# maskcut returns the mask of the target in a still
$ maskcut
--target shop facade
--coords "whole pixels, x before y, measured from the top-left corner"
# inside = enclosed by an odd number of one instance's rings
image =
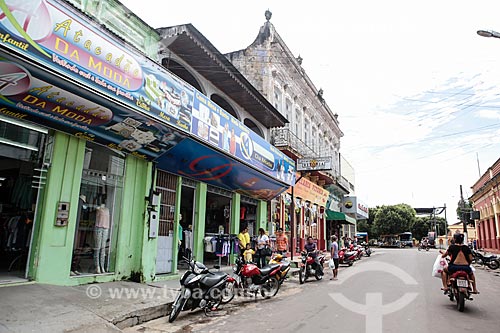
[[[490,250],[500,251],[500,190],[499,186],[500,174],[500,158],[491,166],[487,170],[472,187],[473,194],[469,199],[473,204],[473,211],[479,211],[479,219],[475,221],[477,244],[477,248],[492,249]]]
[[[71,285],[118,280],[151,281],[176,272],[180,252],[190,251],[199,261],[207,257],[203,244],[207,232],[230,237],[239,231],[243,208],[248,212],[242,219],[258,227],[267,225],[267,202],[289,187],[293,180],[279,179],[278,165],[293,169],[294,163],[257,134],[193,87],[105,30],[100,25],[64,2],[52,0],[42,2],[26,0],[24,6],[45,6],[46,17],[37,21],[18,14],[15,5],[2,7],[4,19],[0,23],[0,32],[5,37],[0,45],[0,73],[3,83],[0,104],[0,157],[2,161],[0,180],[8,191],[2,191],[0,217],[5,231],[0,239],[3,253],[0,269],[0,283],[32,280],[44,283]],[[160,38],[150,30],[152,45]]]

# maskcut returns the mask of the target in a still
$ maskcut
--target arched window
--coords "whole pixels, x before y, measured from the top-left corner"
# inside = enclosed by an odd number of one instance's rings
[[[171,72],[173,73],[188,83],[200,92],[205,93],[201,86],[197,80],[185,67],[174,60],[169,58],[164,58],[162,61],[162,65]]]
[[[216,94],[212,94],[210,98],[210,99],[226,111],[230,114],[237,119],[239,119],[239,118],[236,112],[233,108],[227,101],[227,100],[222,97],[221,96]]]
[[[245,125],[251,130],[260,136],[265,139],[263,134],[260,128],[251,120],[247,118],[247,119],[244,120],[244,125]]]

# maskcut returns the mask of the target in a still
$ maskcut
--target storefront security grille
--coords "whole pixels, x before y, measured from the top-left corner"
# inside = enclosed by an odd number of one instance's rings
[[[188,187],[192,188],[196,188],[197,184],[197,182],[191,179],[186,178],[182,178],[182,185]]]
[[[220,195],[227,197],[232,198],[233,192],[220,188],[214,186],[208,185],[207,190],[210,193],[212,193]]]
[[[258,204],[258,200],[245,196],[241,196],[240,200],[242,203],[253,204],[251,205],[256,205]]]

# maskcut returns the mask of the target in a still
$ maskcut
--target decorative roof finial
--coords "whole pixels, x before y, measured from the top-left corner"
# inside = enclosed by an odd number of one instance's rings
[[[296,59],[300,66],[302,64],[303,58],[299,55]]]
[[[272,13],[268,8],[265,13],[265,17],[268,22],[270,20],[272,16]]]

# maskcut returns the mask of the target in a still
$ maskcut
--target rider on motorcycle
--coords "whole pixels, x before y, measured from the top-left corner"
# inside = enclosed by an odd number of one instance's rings
[[[449,289],[449,276],[458,271],[463,271],[468,273],[470,282],[471,282],[473,289],[472,293],[478,294],[476,282],[474,274],[471,269],[470,265],[472,261],[472,254],[470,249],[467,245],[463,245],[464,238],[464,234],[456,234],[453,236],[454,244],[450,245],[448,249],[444,253],[441,251],[443,258],[450,256],[450,261],[447,267],[443,269],[442,276],[443,290],[448,293]]]
[[[308,255],[314,259],[314,263],[313,268],[315,271],[318,270],[322,273],[320,274],[323,275],[323,268],[319,263],[317,257],[317,252],[316,245],[314,242],[313,238],[310,236],[307,237],[307,242],[304,246],[304,250],[310,254]]]

